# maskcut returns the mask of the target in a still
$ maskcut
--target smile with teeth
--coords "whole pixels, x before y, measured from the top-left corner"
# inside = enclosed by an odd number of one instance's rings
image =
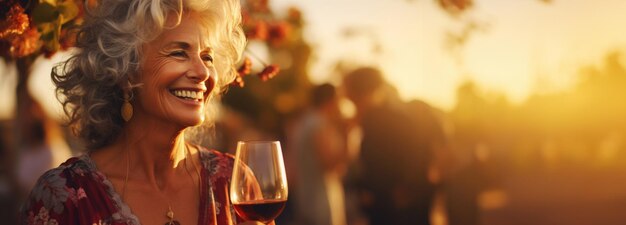
[[[199,91],[181,90],[172,90],[171,93],[175,96],[182,99],[186,99],[198,101],[202,101],[204,98],[203,93],[204,95],[204,91]]]

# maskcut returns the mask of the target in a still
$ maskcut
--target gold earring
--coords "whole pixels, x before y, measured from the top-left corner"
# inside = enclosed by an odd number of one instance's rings
[[[133,114],[133,106],[129,103],[130,97],[129,95],[126,91],[124,94],[124,102],[121,109],[121,114],[123,119],[127,122],[132,118]]]

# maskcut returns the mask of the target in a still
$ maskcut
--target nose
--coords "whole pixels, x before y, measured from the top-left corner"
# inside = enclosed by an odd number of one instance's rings
[[[186,72],[186,76],[190,79],[196,82],[200,83],[205,81],[211,76],[209,68],[207,66],[200,57],[194,57],[192,61],[191,59],[189,70]]]

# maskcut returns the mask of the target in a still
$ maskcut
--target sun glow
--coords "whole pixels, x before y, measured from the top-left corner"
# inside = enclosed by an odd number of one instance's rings
[[[397,87],[401,96],[407,99],[420,98],[445,109],[450,109],[456,102],[454,93],[458,85],[467,80],[472,80],[490,92],[502,92],[514,103],[524,102],[533,92],[557,91],[571,86],[576,81],[575,76],[580,67],[595,62],[612,50],[626,49],[626,33],[622,32],[620,21],[626,20],[626,15],[622,11],[626,6],[626,2],[618,0],[604,1],[600,4],[583,0],[556,1],[546,4],[539,1],[477,1],[474,9],[467,16],[487,25],[484,31],[475,32],[456,53],[448,51],[446,47],[446,33],[458,31],[462,23],[448,16],[431,1],[327,1],[303,1],[277,0],[271,2],[278,11],[292,5],[298,6],[303,12],[307,25],[306,39],[313,45],[315,58],[310,69],[311,79],[316,83],[335,79],[332,70],[338,60],[349,60],[357,63],[380,66],[387,75],[387,79]],[[353,28],[362,31],[356,38],[345,38],[345,30]],[[377,44],[381,49],[380,53],[375,50]]]

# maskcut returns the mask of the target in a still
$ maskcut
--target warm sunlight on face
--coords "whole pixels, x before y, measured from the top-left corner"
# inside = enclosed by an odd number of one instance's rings
[[[165,121],[183,127],[198,125],[204,121],[204,110],[207,99],[215,83],[216,70],[213,66],[213,57],[211,49],[207,46],[198,23],[194,21],[193,16],[184,16],[180,24],[173,29],[164,31],[157,39],[144,46],[144,58],[139,77],[140,86],[137,98],[139,105],[137,112],[158,121]]]

